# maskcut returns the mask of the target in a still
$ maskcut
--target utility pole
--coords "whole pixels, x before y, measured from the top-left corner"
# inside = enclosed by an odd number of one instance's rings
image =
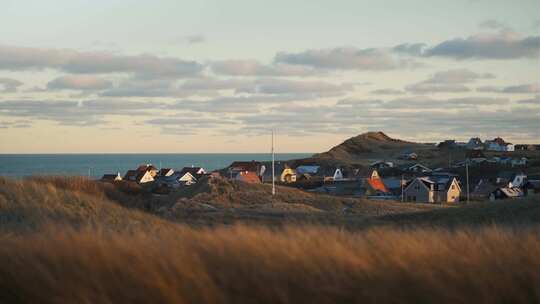
[[[271,141],[271,145],[272,163],[272,196],[274,196],[276,191],[275,190],[275,165],[274,146],[274,130],[272,129]]]
[[[400,181],[401,187],[401,202],[404,202],[404,176],[402,173],[401,179],[401,183]]]
[[[469,172],[468,168],[469,164],[469,158],[467,158],[466,161],[466,192],[467,203],[469,203]]]

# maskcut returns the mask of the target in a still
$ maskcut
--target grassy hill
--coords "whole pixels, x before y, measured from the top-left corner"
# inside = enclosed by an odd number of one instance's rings
[[[137,201],[137,197],[132,197],[112,188],[88,180],[84,178],[37,178],[29,180],[15,180],[0,178],[0,231],[18,232],[27,230],[36,231],[45,226],[55,225],[73,227],[98,227],[102,229],[121,230],[140,229],[164,229],[169,223],[141,211],[126,208],[121,206],[122,199],[126,204],[130,199]]]
[[[275,200],[268,200],[269,187],[216,180],[208,181],[170,198],[149,195],[140,189],[93,182],[83,178],[35,178],[26,180],[0,179],[0,303],[337,303],[532,303],[540,301],[540,265],[537,260],[540,253],[540,202],[537,197],[526,200],[443,208],[430,206],[383,202],[371,202],[315,195],[292,189],[279,188]],[[205,226],[192,225],[189,219],[207,213]],[[242,214],[234,221],[223,221],[214,214]],[[283,223],[280,228],[266,223]],[[304,220],[313,214],[312,221]]]

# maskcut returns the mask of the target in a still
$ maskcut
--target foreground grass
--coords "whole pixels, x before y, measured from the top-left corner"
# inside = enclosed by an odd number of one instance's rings
[[[46,178],[17,181],[0,178],[0,303],[349,303],[525,303],[540,302],[540,220],[537,197],[529,200],[420,211],[409,210],[402,214],[385,211],[383,217],[378,216],[379,205],[364,205],[360,201],[342,215],[332,227],[319,219],[310,225],[280,220],[282,225],[262,226],[263,221],[243,225],[190,227],[159,218],[142,210],[153,211],[145,207],[149,199],[145,194],[77,178]],[[363,224],[359,230],[354,230],[342,223],[350,217]],[[174,205],[205,202],[202,195],[192,202],[179,201]],[[296,203],[296,192],[285,200],[290,204]],[[333,206],[323,202],[317,207]],[[373,214],[368,220],[361,214]]]
[[[115,233],[92,230],[75,231],[55,230],[21,236],[5,236],[0,238],[0,303],[303,303],[379,302],[384,303],[526,303],[540,302],[540,230],[536,228],[521,230],[490,228],[450,231],[421,229],[405,230],[373,229],[358,233],[318,227],[288,228],[274,230],[260,227],[235,226],[201,230],[181,227],[174,231],[155,233]]]

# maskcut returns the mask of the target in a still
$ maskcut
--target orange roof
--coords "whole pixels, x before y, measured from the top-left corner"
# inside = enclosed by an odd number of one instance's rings
[[[261,183],[261,181],[260,179],[255,172],[245,171],[244,172],[240,172],[237,177],[237,179],[243,182],[250,183]]]
[[[375,190],[377,190],[385,193],[389,192],[380,178],[371,178],[367,179],[369,185]]]

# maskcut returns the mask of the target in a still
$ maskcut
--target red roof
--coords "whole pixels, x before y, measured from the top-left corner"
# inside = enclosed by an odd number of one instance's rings
[[[385,193],[389,192],[388,190],[381,179],[379,178],[370,178],[367,180],[370,186],[375,190],[377,190]]]
[[[261,181],[257,174],[253,172],[252,172],[244,171],[246,172],[241,172],[236,176],[237,180],[248,183],[261,183]]]

